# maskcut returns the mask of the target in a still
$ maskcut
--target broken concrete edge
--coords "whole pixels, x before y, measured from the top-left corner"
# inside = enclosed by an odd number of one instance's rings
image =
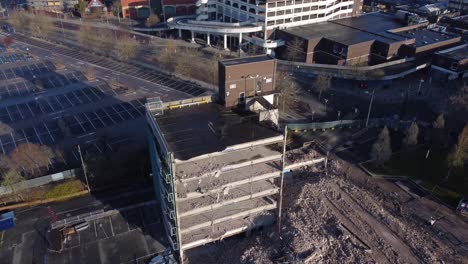
[[[234,235],[243,233],[243,232],[257,228],[265,225],[269,225],[273,223],[275,221],[276,217],[272,216],[268,216],[268,220],[263,220],[259,222],[255,223],[251,223],[250,225],[246,225],[239,228],[228,231],[222,235],[218,237],[201,239],[202,240],[198,240],[188,243],[184,244],[183,243],[181,248],[182,250],[186,250],[200,246],[226,238]]]
[[[272,145],[278,143],[283,143],[283,135],[277,135],[277,136],[261,139],[245,143],[242,143],[228,146],[224,150],[196,156],[186,160],[182,160],[176,159],[173,161],[178,165],[182,165],[186,163],[196,162],[200,160],[213,158],[227,154],[231,152],[240,151],[250,148],[260,146]]]
[[[225,201],[216,203],[217,204],[212,204],[205,206],[200,207],[181,213],[179,213],[179,217],[184,217],[196,214],[198,214],[215,209],[219,208],[223,206],[233,204],[242,201],[244,201],[255,198],[259,198],[267,196],[273,195],[279,192],[279,188],[274,188],[266,190],[253,194],[250,194],[235,198],[235,199]]]
[[[368,160],[357,164],[359,168],[363,170],[365,173],[374,178],[377,178],[391,180],[391,179],[396,180],[400,179],[401,180],[405,180],[410,182],[423,192],[428,196],[430,197],[430,199],[447,207],[454,210],[456,209],[456,207],[448,204],[432,194],[432,193],[417,182],[410,177],[409,176],[399,175],[393,175],[377,174],[373,173],[366,168],[362,164],[366,163],[374,160]],[[397,185],[398,186],[406,192],[408,191],[404,189]]]
[[[76,193],[56,198],[38,200],[34,201],[16,204],[2,207],[0,207],[0,211],[7,210],[12,210],[21,208],[26,207],[40,205],[49,203],[54,202],[64,201],[73,198],[81,196],[88,194],[88,190],[84,190]]]

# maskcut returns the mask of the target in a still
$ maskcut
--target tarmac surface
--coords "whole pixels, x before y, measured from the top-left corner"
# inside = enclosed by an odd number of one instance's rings
[[[115,196],[101,195],[89,195],[63,202],[44,205],[15,211],[16,228],[0,232],[0,249],[1,263],[21,264],[26,263],[145,263],[150,257],[163,251],[166,247],[166,239],[163,235],[163,228],[159,212],[153,197],[153,189],[125,192]],[[96,219],[88,221],[88,228],[73,235],[68,236],[61,236],[60,229],[48,231],[49,225],[54,222],[86,214],[92,214],[97,215]],[[117,210],[115,214],[99,216],[101,211]],[[59,244],[58,250],[46,250]]]

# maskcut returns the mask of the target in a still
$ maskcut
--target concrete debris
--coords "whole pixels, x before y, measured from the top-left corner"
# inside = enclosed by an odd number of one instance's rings
[[[328,176],[310,171],[296,172],[300,174],[308,174],[307,177],[296,177],[285,184],[283,203],[283,224],[280,236],[277,232],[277,224],[256,233],[249,237],[239,236],[228,239],[186,252],[187,263],[227,263],[334,263],[338,262],[343,263],[466,263],[468,252],[459,246],[467,243],[466,231],[468,226],[466,222],[451,217],[448,227],[458,226],[459,232],[453,230],[452,235],[462,242],[458,245],[438,234],[442,231],[437,229],[439,223],[433,226],[427,225],[427,217],[421,217],[427,199],[416,200],[393,183],[370,178],[353,165],[330,158]],[[417,207],[421,212],[416,211],[414,202],[421,202]]]
[[[321,157],[322,155],[313,149],[311,148],[299,148],[286,152],[286,157],[285,161],[287,165],[291,164],[304,162],[307,161]]]

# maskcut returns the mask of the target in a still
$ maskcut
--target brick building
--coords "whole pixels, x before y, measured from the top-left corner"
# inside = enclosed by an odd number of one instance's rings
[[[220,101],[228,108],[236,107],[239,104],[248,104],[249,99],[251,98],[260,96],[265,98],[272,104],[274,103],[275,85],[276,60],[268,55],[263,55],[259,56],[231,59],[219,61],[219,91]]]
[[[137,19],[142,19],[147,18],[150,14],[151,7],[150,6],[150,0],[119,0],[121,1],[122,11],[122,16],[126,18]]]
[[[280,30],[276,34],[278,38],[285,40],[286,45],[278,48],[277,53],[280,58],[287,59],[290,49],[297,50],[296,61],[311,63],[346,65],[376,64],[399,58],[412,57],[420,58],[431,54],[436,51],[455,45],[461,40],[460,36],[433,31],[426,28],[426,24],[407,25],[404,21],[398,19],[393,16],[381,13],[370,13],[361,16],[330,21],[315,25],[303,26]]]

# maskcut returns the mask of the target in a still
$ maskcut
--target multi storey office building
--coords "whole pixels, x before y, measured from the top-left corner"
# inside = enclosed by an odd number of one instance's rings
[[[180,12],[176,12],[178,0],[166,0],[162,3],[166,18],[170,18],[168,24],[170,28],[182,30],[188,30],[192,32],[192,36],[196,33],[230,36],[234,36],[239,38],[239,43],[242,43],[242,34],[244,35],[244,39],[265,48],[275,48],[282,43],[271,41],[272,36],[276,29],[282,29],[291,27],[311,24],[329,20],[360,15],[362,8],[362,0],[199,0],[194,4],[197,8],[194,17],[177,17]],[[171,18],[172,13],[175,17]]]

